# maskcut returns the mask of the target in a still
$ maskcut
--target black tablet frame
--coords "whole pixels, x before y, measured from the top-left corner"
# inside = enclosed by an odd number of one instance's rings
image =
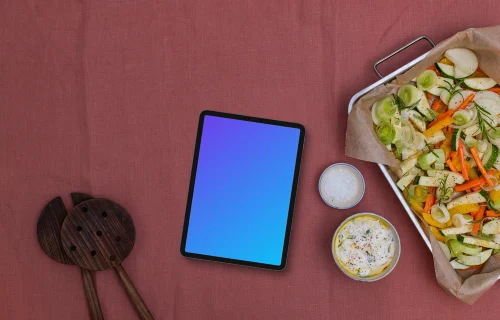
[[[276,270],[283,270],[286,265],[289,242],[293,215],[298,184],[299,174],[305,135],[305,128],[301,124],[240,115],[207,110],[200,114],[193,161],[189,189],[186,208],[184,224],[180,250],[182,255],[186,257],[219,262]],[[274,265],[242,260],[213,256],[188,252],[185,250],[189,224],[192,201],[196,177],[200,146],[205,116],[211,116],[274,125],[299,129],[300,133],[296,157],[294,174],[287,221],[285,236],[282,253],[282,257],[280,265]]]

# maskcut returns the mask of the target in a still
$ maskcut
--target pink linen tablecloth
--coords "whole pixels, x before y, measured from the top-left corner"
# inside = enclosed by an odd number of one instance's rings
[[[441,290],[435,280],[431,255],[375,164],[357,161],[343,156],[348,101],[353,94],[378,79],[372,70],[373,62],[423,33],[438,42],[466,28],[499,24],[499,1],[397,1],[317,1],[255,1],[65,0],[4,0],[0,2],[0,296],[0,319],[89,319],[78,268],[57,263],[46,256],[37,244],[35,224],[41,209],[51,199],[60,194],[69,208],[69,192],[80,191],[113,199],[124,205],[133,215],[137,231],[136,246],[124,265],[157,319],[413,319],[498,318],[498,284],[472,306],[465,305]],[[287,267],[283,273],[184,259],[179,250],[198,116],[204,108],[303,123],[307,132]],[[389,219],[399,231],[403,251],[398,266],[390,276],[376,283],[358,283],[344,276],[334,265],[330,252],[330,241],[335,228],[349,214],[371,210]],[[359,205],[343,212],[324,205],[317,192],[317,180],[325,166],[344,160],[360,168],[366,179],[366,195]],[[97,286],[106,319],[137,319],[113,271],[97,273]],[[428,49],[424,43],[382,67],[385,73]]]

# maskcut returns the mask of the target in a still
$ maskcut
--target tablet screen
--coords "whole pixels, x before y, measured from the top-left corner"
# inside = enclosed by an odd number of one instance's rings
[[[181,250],[185,255],[212,260],[280,269],[284,267],[289,234],[304,131],[302,126],[288,123],[209,112],[204,112],[201,116],[200,121],[182,246]]]

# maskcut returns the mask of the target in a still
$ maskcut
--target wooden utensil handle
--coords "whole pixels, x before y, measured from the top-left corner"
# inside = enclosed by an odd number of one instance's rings
[[[90,314],[92,320],[102,320],[104,319],[100,305],[94,280],[93,276],[93,272],[83,268],[81,268],[82,277],[84,289],[85,294]]]
[[[124,288],[128,295],[138,314],[142,320],[154,320],[154,318],[147,307],[134,285],[132,281],[127,274],[125,270],[121,264],[117,265],[114,268],[121,281]]]

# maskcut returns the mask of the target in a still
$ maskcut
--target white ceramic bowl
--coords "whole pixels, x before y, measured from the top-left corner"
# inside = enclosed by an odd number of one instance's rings
[[[400,255],[401,247],[399,235],[393,225],[386,219],[376,214],[372,213],[359,213],[349,217],[342,222],[336,230],[333,237],[332,242],[331,248],[333,257],[335,262],[339,268],[344,274],[353,279],[358,281],[365,282],[373,282],[381,279],[387,276],[394,269],[398,262]],[[354,275],[348,272],[343,268],[338,260],[335,250],[335,241],[337,236],[339,232],[346,223],[355,218],[361,216],[365,216],[372,217],[379,220],[385,224],[391,229],[394,234],[395,251],[393,259],[390,265],[377,275],[365,277]]]
[[[331,165],[324,170],[320,177],[318,184],[318,189],[321,197],[326,204],[336,209],[347,209],[351,208],[359,203],[363,197],[365,192],[365,182],[363,177],[360,171],[355,167],[349,164],[345,163],[337,163]],[[339,206],[332,204],[327,195],[325,194],[326,190],[322,190],[323,179],[325,179],[325,175],[331,170],[336,167],[342,167],[342,166],[350,170],[353,174],[355,178],[359,179],[361,187],[360,193],[359,193],[358,197],[354,198],[352,202],[347,205],[343,206]],[[339,179],[339,183],[343,183]]]

